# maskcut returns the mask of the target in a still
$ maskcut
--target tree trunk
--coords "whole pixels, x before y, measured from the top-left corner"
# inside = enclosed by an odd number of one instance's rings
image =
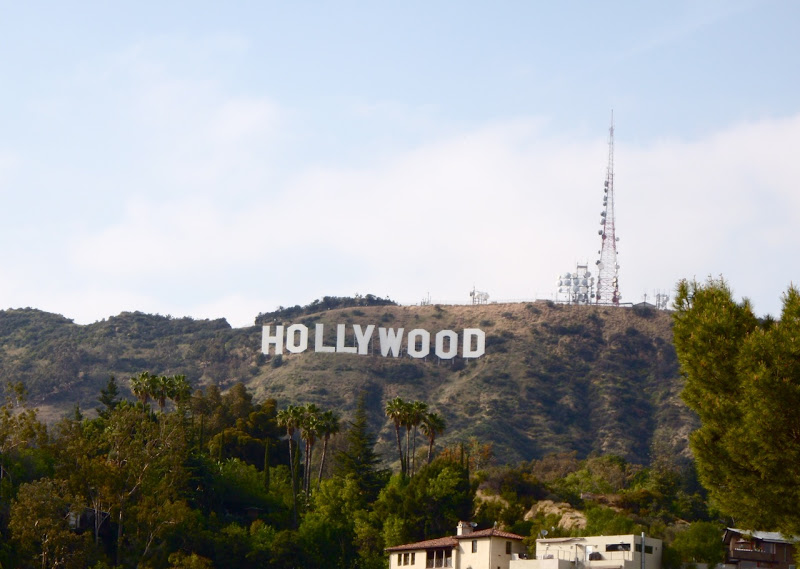
[[[325,462],[328,443],[329,437],[325,436],[323,440],[323,446],[321,459],[318,478],[318,484],[317,488],[319,492],[319,490],[321,485],[321,481],[323,473],[323,470]]]
[[[402,444],[400,434],[400,428],[398,423],[395,423],[396,436],[401,466],[401,474],[405,476],[405,463],[402,448]]]
[[[292,488],[294,525],[297,526],[298,519],[297,506],[297,495],[296,472],[296,461],[293,452],[293,437],[290,435],[288,440],[289,444],[289,448],[290,468]]]

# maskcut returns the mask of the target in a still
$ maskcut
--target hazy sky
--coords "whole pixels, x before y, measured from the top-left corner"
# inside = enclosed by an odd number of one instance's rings
[[[473,285],[496,300],[554,298],[558,274],[597,260],[610,116],[614,112],[617,216],[622,301],[637,302],[657,291],[673,291],[678,279],[724,275],[738,297],[750,297],[758,314],[779,314],[783,292],[798,279],[800,208],[800,2],[788,1],[560,2],[545,1],[259,2],[26,2],[0,1],[0,308],[35,307],[88,323],[127,311],[226,319],[234,326],[251,325],[256,314],[330,295],[374,294],[412,305],[424,299],[467,302]]]

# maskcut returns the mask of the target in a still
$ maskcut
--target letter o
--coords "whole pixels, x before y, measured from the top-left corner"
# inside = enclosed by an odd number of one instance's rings
[[[300,353],[306,350],[308,346],[308,328],[302,324],[293,324],[287,328],[286,335],[286,349],[291,353]]]
[[[421,329],[415,329],[408,332],[407,343],[407,353],[414,358],[423,358],[429,355],[430,349],[430,334],[427,330]],[[421,339],[421,348],[417,351],[416,344],[417,338]]]
[[[458,337],[457,333],[451,330],[440,330],[435,337],[435,352],[436,356],[442,359],[452,359],[457,355],[458,347]],[[449,341],[449,347],[448,351],[445,351],[444,346],[444,340],[446,337]]]

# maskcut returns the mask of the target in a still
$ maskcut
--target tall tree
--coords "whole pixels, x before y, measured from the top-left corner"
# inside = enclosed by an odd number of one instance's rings
[[[426,403],[419,401],[413,401],[408,409],[409,417],[409,423],[413,429],[413,445],[411,453],[411,475],[413,476],[416,470],[416,451],[417,429],[422,422],[428,410],[428,406]]]
[[[328,410],[320,414],[319,431],[323,441],[323,445],[318,478],[318,483],[317,487],[319,488],[321,484],[327,453],[328,444],[331,437],[340,432],[340,420],[338,415],[334,411]]]
[[[412,474],[411,467],[410,441],[413,423],[413,419],[412,410],[413,402],[404,402],[401,414],[401,423],[405,430],[405,472],[408,476]]]
[[[424,414],[420,427],[423,434],[428,440],[427,464],[430,464],[432,459],[434,442],[437,436],[441,434],[445,431],[446,425],[445,420],[437,413],[432,412]]]
[[[315,404],[311,403],[305,405],[302,409],[302,416],[300,424],[300,429],[301,437],[305,444],[303,480],[303,489],[307,501],[310,493],[311,463],[312,455],[314,446],[319,433],[319,422],[320,410]]]
[[[376,439],[374,433],[369,429],[364,396],[360,395],[355,414],[346,435],[345,448],[336,455],[336,472],[341,477],[353,476],[362,495],[367,503],[374,501],[387,478],[387,473],[379,469],[380,457],[374,450]]]
[[[797,420],[797,410],[800,406],[800,294],[792,286],[784,296],[780,321],[756,319],[748,300],[736,303],[725,281],[709,279],[705,284],[681,281],[675,303],[674,326],[675,347],[686,379],[683,399],[700,417],[701,427],[692,434],[690,441],[697,463],[700,480],[709,491],[710,497],[722,512],[737,518],[737,523],[762,530],[780,530],[787,534],[800,534],[800,475],[794,465],[800,463],[800,424]]]
[[[401,474],[406,475],[406,463],[403,452],[401,440],[400,429],[403,423],[407,406],[406,402],[399,397],[396,397],[386,403],[385,412],[386,416],[391,419],[394,424],[397,444],[401,468]]]
[[[100,416],[107,417],[108,415],[120,402],[118,398],[119,394],[119,389],[115,377],[111,375],[105,387],[101,389],[98,401],[105,407],[96,409],[96,410]]]
[[[293,447],[294,445],[294,435],[302,420],[303,411],[301,407],[290,405],[286,408],[279,411],[276,418],[278,425],[284,427],[286,430],[289,448],[289,456],[293,501],[294,515],[295,523],[297,523],[297,475],[295,465],[296,464]]]
[[[144,405],[146,405],[152,396],[153,378],[149,372],[145,371],[130,378],[130,388],[135,397]]]

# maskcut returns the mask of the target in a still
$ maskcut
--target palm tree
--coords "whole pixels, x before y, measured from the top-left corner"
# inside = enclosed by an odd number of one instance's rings
[[[339,417],[335,412],[329,410],[324,412],[320,415],[319,428],[319,433],[323,440],[323,446],[318,479],[318,490],[320,486],[326,457],[328,444],[330,437],[338,433],[341,427]]]
[[[145,371],[138,375],[134,376],[129,379],[131,391],[138,400],[144,405],[146,405],[151,396],[152,377],[149,372]]]
[[[395,398],[387,402],[385,409],[385,413],[394,423],[401,466],[401,474],[406,475],[406,466],[403,453],[400,434],[400,428],[403,424],[404,415],[407,404],[399,397],[395,397]]]
[[[188,381],[186,380],[185,375],[174,375],[169,378],[170,383],[168,397],[180,408],[182,404],[188,402],[191,396],[191,387]]]
[[[413,449],[411,455],[411,475],[414,475],[416,467],[416,451],[417,429],[429,409],[426,403],[419,401],[415,401],[410,405],[409,412],[409,421],[414,430],[413,437]]]
[[[307,500],[309,496],[310,486],[310,473],[311,459],[314,445],[319,432],[319,423],[320,409],[314,404],[308,404],[301,409],[302,413],[302,417],[299,425],[300,429],[301,438],[305,443],[305,453],[303,479],[303,489]]]
[[[295,524],[297,521],[297,488],[295,464],[293,453],[293,437],[302,419],[303,409],[296,406],[290,405],[286,408],[277,412],[276,419],[278,425],[286,428],[289,450],[290,471],[291,475],[293,500],[294,514]]]
[[[401,424],[406,430],[405,436],[406,440],[405,459],[405,471],[407,475],[411,476],[411,456],[410,452],[411,448],[410,442],[411,438],[411,430],[413,425],[412,418],[412,412],[413,402],[404,402],[403,409],[401,416]]]
[[[159,406],[159,410],[162,414],[168,397],[171,392],[172,377],[163,376],[151,376],[149,381],[150,387],[150,394],[157,402]]]
[[[424,414],[420,427],[423,434],[427,437],[429,442],[427,463],[430,464],[432,457],[432,453],[434,442],[436,437],[444,432],[446,427],[445,421],[438,413],[432,412]]]

